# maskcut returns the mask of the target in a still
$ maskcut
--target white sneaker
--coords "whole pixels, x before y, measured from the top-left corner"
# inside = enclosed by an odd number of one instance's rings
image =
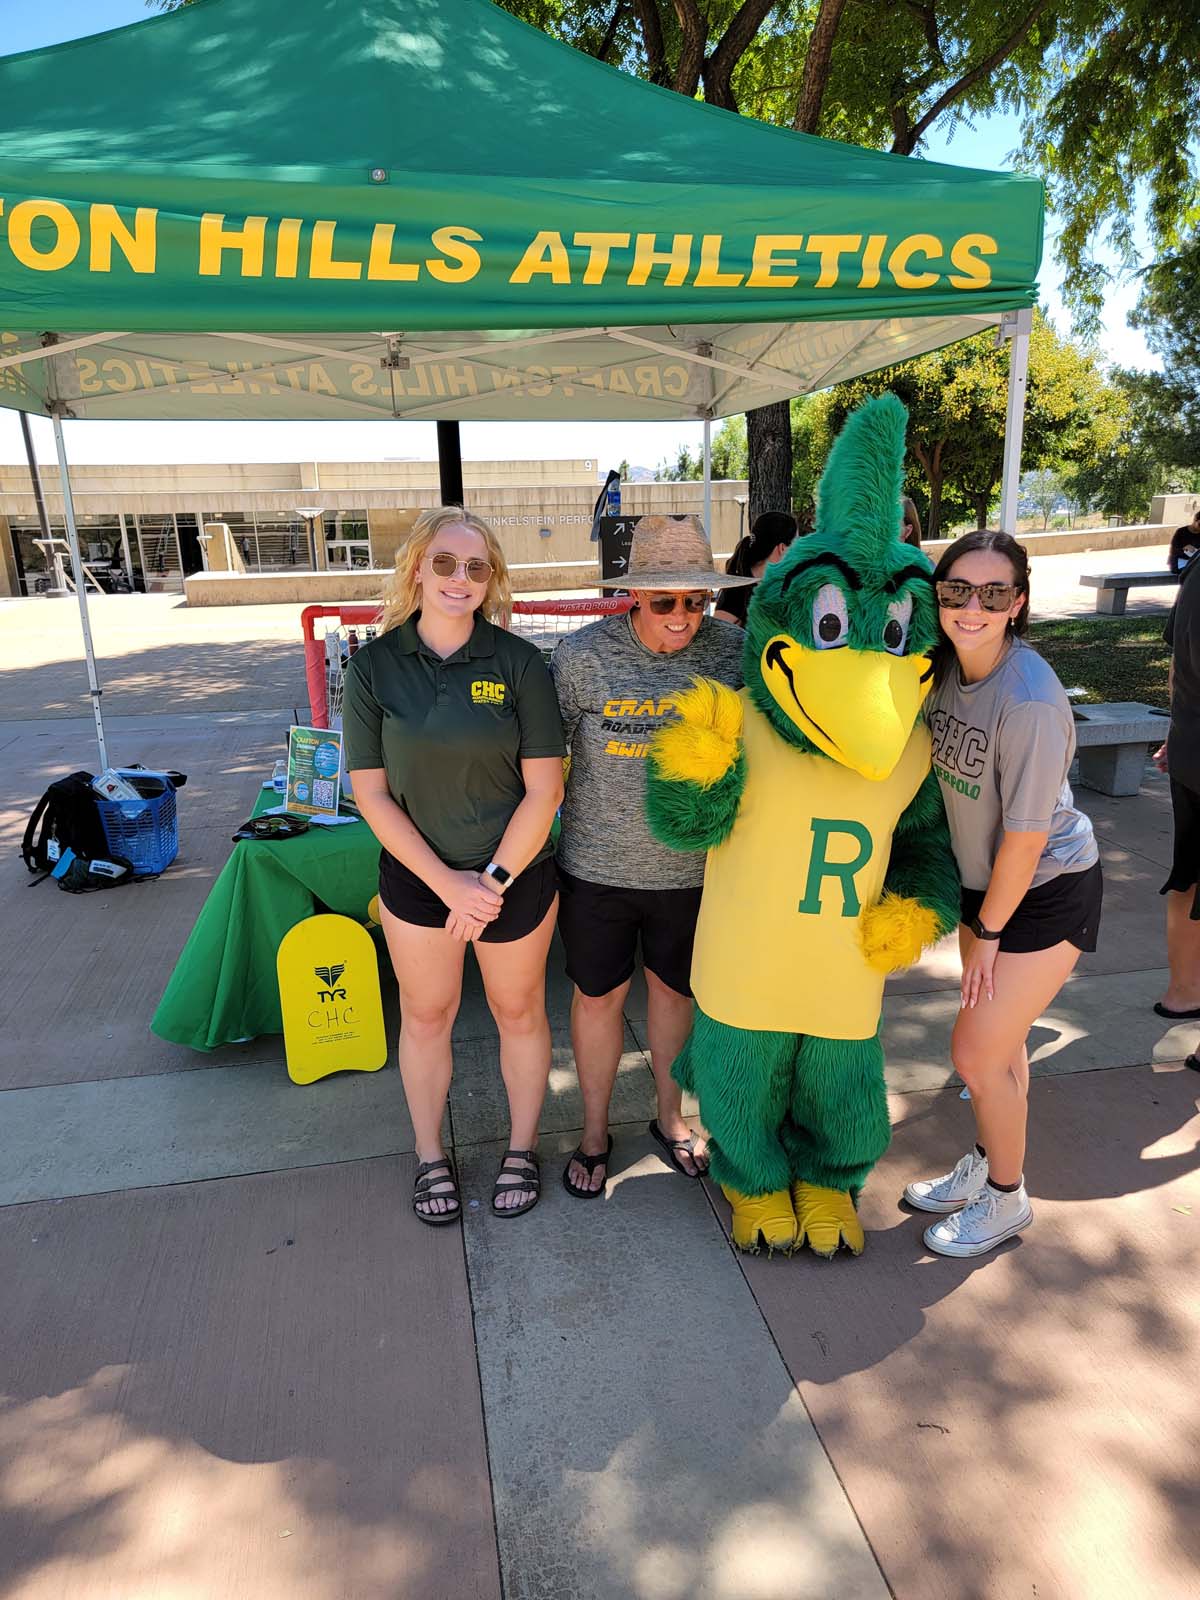
[[[929,1226],[924,1233],[925,1246],[936,1253],[956,1257],[971,1257],[988,1252],[1009,1238],[1021,1232],[1033,1222],[1033,1212],[1023,1183],[1012,1193],[998,1191],[985,1184],[983,1192],[962,1209]]]
[[[904,1199],[916,1209],[942,1214],[954,1212],[974,1200],[985,1187],[989,1171],[987,1157],[980,1155],[974,1145],[970,1152],[962,1158],[951,1172],[934,1179],[913,1181],[905,1188]]]

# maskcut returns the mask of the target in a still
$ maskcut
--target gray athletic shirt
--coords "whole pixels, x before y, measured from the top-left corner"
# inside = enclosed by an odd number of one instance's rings
[[[572,875],[603,885],[655,889],[699,887],[703,882],[706,852],[677,852],[657,842],[650,833],[645,812],[645,759],[649,740],[671,713],[674,697],[699,677],[707,677],[737,689],[742,683],[743,631],[734,625],[706,617],[691,642],[680,651],[657,654],[640,642],[626,613],[593,623],[562,639],[551,656],[551,668],[571,756],[557,855],[559,863]]]
[[[1067,776],[1076,749],[1074,722],[1066,695],[1054,672],[1036,651],[1015,637],[996,669],[978,683],[962,683],[956,663],[945,681],[930,695],[928,714],[933,743],[933,768],[940,781],[955,853],[964,887],[986,891],[1004,831],[1049,832],[1030,887],[1037,887],[1060,875],[1085,870],[1097,861],[1098,853],[1090,820],[1075,807]]]

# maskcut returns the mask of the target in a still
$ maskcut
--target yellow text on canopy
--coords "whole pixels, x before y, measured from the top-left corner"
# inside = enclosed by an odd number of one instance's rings
[[[537,230],[516,257],[509,243],[493,257],[482,232],[458,222],[431,229],[427,246],[399,248],[396,222],[353,223],[334,220],[209,212],[186,222],[194,237],[188,268],[197,278],[236,277],[251,279],[399,283],[429,280],[452,286],[471,282],[485,266],[514,286],[642,287],[648,284],[708,291],[873,289],[885,284],[913,292],[945,285],[960,292],[985,289],[993,282],[989,258],[1000,252],[997,240],[986,232],[965,232],[949,238],[923,231],[898,235],[873,232],[759,233],[733,242],[720,233]],[[17,265],[31,272],[54,273],[82,263],[90,273],[155,275],[160,266],[159,211],[153,207],[123,208],[100,202],[76,209],[57,199],[25,198],[9,204],[0,196],[0,246]]]

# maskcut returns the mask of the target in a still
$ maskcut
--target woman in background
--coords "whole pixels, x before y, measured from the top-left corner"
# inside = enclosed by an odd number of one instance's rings
[[[726,563],[725,571],[729,575],[758,580],[767,566],[780,559],[797,534],[797,521],[789,512],[763,512],[756,518],[750,533],[741,539]],[[753,585],[723,590],[719,607],[712,613],[716,619],[745,626],[748,605],[753,592]]]
[[[906,496],[901,499],[902,522],[901,537],[902,541],[919,548],[922,542],[922,528],[918,512],[913,500]]]

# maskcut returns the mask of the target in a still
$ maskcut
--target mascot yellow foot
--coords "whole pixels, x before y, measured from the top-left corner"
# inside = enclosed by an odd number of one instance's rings
[[[790,1192],[786,1189],[756,1196],[747,1196],[723,1185],[723,1192],[733,1208],[732,1225],[732,1240],[738,1249],[758,1254],[761,1240],[769,1252],[778,1250],[790,1252],[796,1244],[797,1225]]]
[[[791,1188],[797,1227],[797,1249],[806,1244],[817,1254],[832,1260],[842,1243],[855,1255],[861,1254],[865,1246],[865,1235],[849,1192],[813,1185],[798,1179]]]

